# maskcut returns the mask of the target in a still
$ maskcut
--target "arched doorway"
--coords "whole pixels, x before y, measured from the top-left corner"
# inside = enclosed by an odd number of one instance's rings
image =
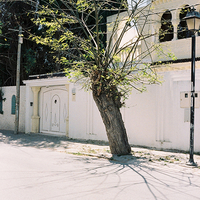
[[[41,116],[41,120],[40,131],[46,133],[62,133],[63,135],[67,133],[68,132],[67,127],[68,129],[68,117],[69,119],[68,113],[69,115],[68,106],[69,102],[68,101],[68,91],[63,87],[56,88],[58,87],[42,88],[41,91],[41,110],[40,108]]]

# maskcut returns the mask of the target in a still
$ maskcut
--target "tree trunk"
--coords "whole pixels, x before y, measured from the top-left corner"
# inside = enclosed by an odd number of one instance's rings
[[[125,155],[130,154],[131,150],[131,148],[128,142],[127,134],[119,107],[113,99],[113,98],[106,96],[106,94],[102,93],[98,95],[94,92],[93,93],[93,97],[99,110],[105,126],[109,143],[110,149],[112,154],[119,155]]]

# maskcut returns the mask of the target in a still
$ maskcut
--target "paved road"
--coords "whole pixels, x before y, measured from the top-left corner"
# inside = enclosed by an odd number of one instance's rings
[[[41,149],[30,146],[17,145],[0,141],[0,200],[80,200],[151,200],[200,200],[200,173],[198,169],[193,169],[185,167],[181,167],[175,168],[171,165],[163,166],[141,159],[121,161],[110,161],[106,159],[101,159],[92,157],[71,155],[63,152],[54,151],[46,148]]]

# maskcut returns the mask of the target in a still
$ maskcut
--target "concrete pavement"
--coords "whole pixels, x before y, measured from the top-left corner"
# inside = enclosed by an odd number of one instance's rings
[[[186,166],[179,159],[188,155],[182,154],[156,151],[145,149],[134,148],[134,155],[117,157],[113,159],[109,159],[99,158],[105,154],[105,158],[109,158],[109,151],[106,145],[93,144],[74,141],[69,141],[63,138],[52,137],[40,135],[27,135],[21,134],[16,136],[8,131],[0,131],[0,199],[5,200],[47,200],[51,199],[60,200],[100,200],[125,200],[163,200],[191,200],[200,199],[200,169]]]

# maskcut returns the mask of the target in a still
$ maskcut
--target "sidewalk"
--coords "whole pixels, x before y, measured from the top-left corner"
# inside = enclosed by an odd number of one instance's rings
[[[189,159],[189,155],[184,153],[174,152],[160,151],[152,149],[135,147],[132,147],[132,155],[122,156],[118,156],[112,157],[109,148],[108,143],[101,141],[95,141],[72,139],[68,139],[65,137],[59,137],[37,134],[22,134],[14,135],[12,131],[0,130],[0,142],[11,144],[15,146],[24,146],[28,147],[28,146],[37,148],[41,149],[45,148],[64,153],[77,155],[80,156],[90,156],[107,159],[113,160],[119,162],[124,162],[128,163],[133,162],[137,160],[142,160],[148,163],[151,162],[151,164],[175,167],[182,167],[193,168],[196,172],[200,173],[200,155],[194,155],[194,159],[198,166],[199,167],[190,167],[185,164]]]

